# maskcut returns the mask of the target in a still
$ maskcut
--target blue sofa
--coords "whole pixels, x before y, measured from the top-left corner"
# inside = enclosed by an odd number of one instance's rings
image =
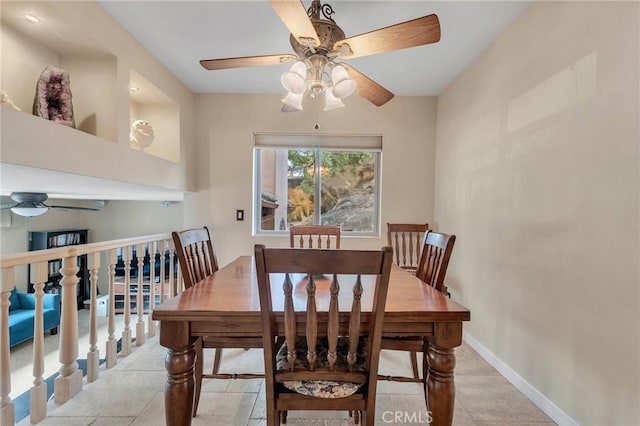
[[[9,321],[10,347],[14,346],[27,340],[33,338],[35,311],[35,294],[21,292],[14,288],[10,293]],[[44,331],[50,331],[52,335],[57,333],[57,328],[60,324],[61,313],[60,312],[60,294],[45,294],[43,298]]]

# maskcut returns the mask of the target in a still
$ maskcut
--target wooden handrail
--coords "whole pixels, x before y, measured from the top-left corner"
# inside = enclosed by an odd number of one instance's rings
[[[0,258],[0,268],[4,268],[39,262],[68,257],[81,255],[145,243],[158,240],[171,239],[171,233],[156,234],[106,241],[48,249],[10,254]]]

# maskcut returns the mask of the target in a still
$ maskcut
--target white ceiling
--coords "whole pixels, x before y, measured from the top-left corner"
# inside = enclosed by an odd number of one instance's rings
[[[216,58],[293,53],[289,40],[289,32],[266,0],[242,1],[128,1],[98,0],[104,9],[109,13],[191,90],[198,93],[285,93],[280,84],[280,75],[288,66],[283,65],[226,70],[208,71],[200,66],[199,60]],[[350,64],[398,96],[436,96],[466,68],[521,14],[531,5],[531,1],[458,1],[436,2],[422,0],[366,1],[330,0],[335,12],[333,18],[348,37],[434,13],[439,17],[442,35],[439,43],[348,60]],[[305,7],[310,6],[310,0],[304,0]]]

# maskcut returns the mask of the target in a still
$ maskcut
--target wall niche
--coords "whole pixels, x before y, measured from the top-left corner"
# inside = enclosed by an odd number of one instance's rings
[[[69,72],[73,109],[76,129],[112,142],[117,140],[116,96],[117,78],[117,58],[106,49],[65,22],[63,17],[46,2],[3,2],[1,13],[1,41],[2,59],[0,67],[2,77],[0,82],[1,88],[21,111],[27,114],[32,114],[37,81],[46,66],[51,65]],[[25,16],[25,10],[30,15],[37,18],[39,22],[30,22]]]
[[[141,150],[150,155],[156,156],[176,163],[180,161],[180,109],[178,104],[158,88],[138,73],[130,71],[130,102],[129,107],[130,125],[139,120],[149,123],[153,131],[153,141],[148,147],[142,147],[134,143],[130,144],[131,148]]]

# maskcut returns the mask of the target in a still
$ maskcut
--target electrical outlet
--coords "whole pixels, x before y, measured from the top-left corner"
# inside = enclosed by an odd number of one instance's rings
[[[239,221],[243,221],[244,219],[244,210],[239,210],[241,209],[237,210],[236,211],[236,220]]]

